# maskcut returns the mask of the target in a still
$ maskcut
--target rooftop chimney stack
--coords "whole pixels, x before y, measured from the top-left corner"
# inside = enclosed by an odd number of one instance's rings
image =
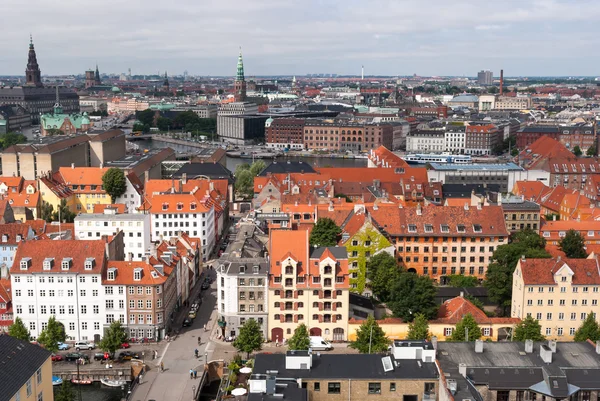
[[[500,80],[499,93],[501,97],[503,94],[503,71],[501,68],[500,73]]]

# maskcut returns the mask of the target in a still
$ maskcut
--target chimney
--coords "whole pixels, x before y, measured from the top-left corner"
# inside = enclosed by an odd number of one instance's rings
[[[182,173],[182,175],[181,179],[183,184],[186,184],[187,182],[187,175],[186,173]]]
[[[552,362],[552,351],[547,345],[543,344],[541,345],[540,346],[540,356],[543,361],[543,362],[548,364]]]
[[[431,342],[434,349],[435,350],[437,350],[438,341],[437,336],[432,336],[431,338]]]
[[[483,353],[483,341],[479,339],[478,338],[475,342],[475,353]]]
[[[460,291],[460,295],[458,295],[462,298],[464,298],[464,292],[462,291]]]
[[[467,365],[464,363],[460,363],[459,366],[459,374],[466,378],[467,374]]]
[[[144,185],[147,184],[150,179],[149,170],[146,170],[144,173]]]
[[[71,168],[74,169],[75,167],[75,163],[71,163]]]
[[[529,339],[528,338],[525,342],[525,352],[528,353],[532,353],[533,351],[533,340]]]
[[[416,214],[420,216],[421,214],[422,216],[422,210],[420,202],[419,204],[418,202],[416,210]]]
[[[469,205],[470,204],[466,203],[464,205],[464,210],[467,211],[469,210]]]
[[[330,202],[328,207],[328,211],[332,212],[333,210],[334,212],[334,207],[333,202]]]
[[[503,71],[501,68],[500,73],[500,80],[499,93],[501,97],[503,94]]]
[[[552,353],[556,353],[556,341],[554,340],[549,340],[548,342],[548,346],[552,352]]]

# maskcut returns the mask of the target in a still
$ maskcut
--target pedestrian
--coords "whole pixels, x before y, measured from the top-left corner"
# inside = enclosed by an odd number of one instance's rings
[[[158,358],[158,351],[156,350],[154,351],[155,357],[155,359]]]
[[[193,373],[194,373],[194,379],[198,378],[197,377],[197,372],[195,369]]]
[[[193,371],[194,373],[193,369],[190,369],[189,373],[190,371],[190,379],[193,379]]]
[[[143,382],[143,376],[141,373],[139,376],[139,384],[142,384]]]
[[[160,367],[161,372],[164,372],[164,364],[165,363],[161,362]]]

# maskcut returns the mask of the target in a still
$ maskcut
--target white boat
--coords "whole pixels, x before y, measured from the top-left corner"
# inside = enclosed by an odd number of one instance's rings
[[[124,380],[115,380],[105,379],[101,379],[100,382],[104,385],[110,387],[121,387],[121,386],[126,384],[127,382]]]
[[[472,159],[470,155],[454,155],[446,152],[439,154],[410,154],[400,157],[405,161],[410,164],[442,163],[459,164],[472,164]]]

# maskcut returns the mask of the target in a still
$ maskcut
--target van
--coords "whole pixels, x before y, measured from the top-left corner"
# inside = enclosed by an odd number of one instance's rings
[[[329,350],[333,349],[332,345],[321,337],[319,336],[310,336],[310,348],[315,351],[324,350]]]

